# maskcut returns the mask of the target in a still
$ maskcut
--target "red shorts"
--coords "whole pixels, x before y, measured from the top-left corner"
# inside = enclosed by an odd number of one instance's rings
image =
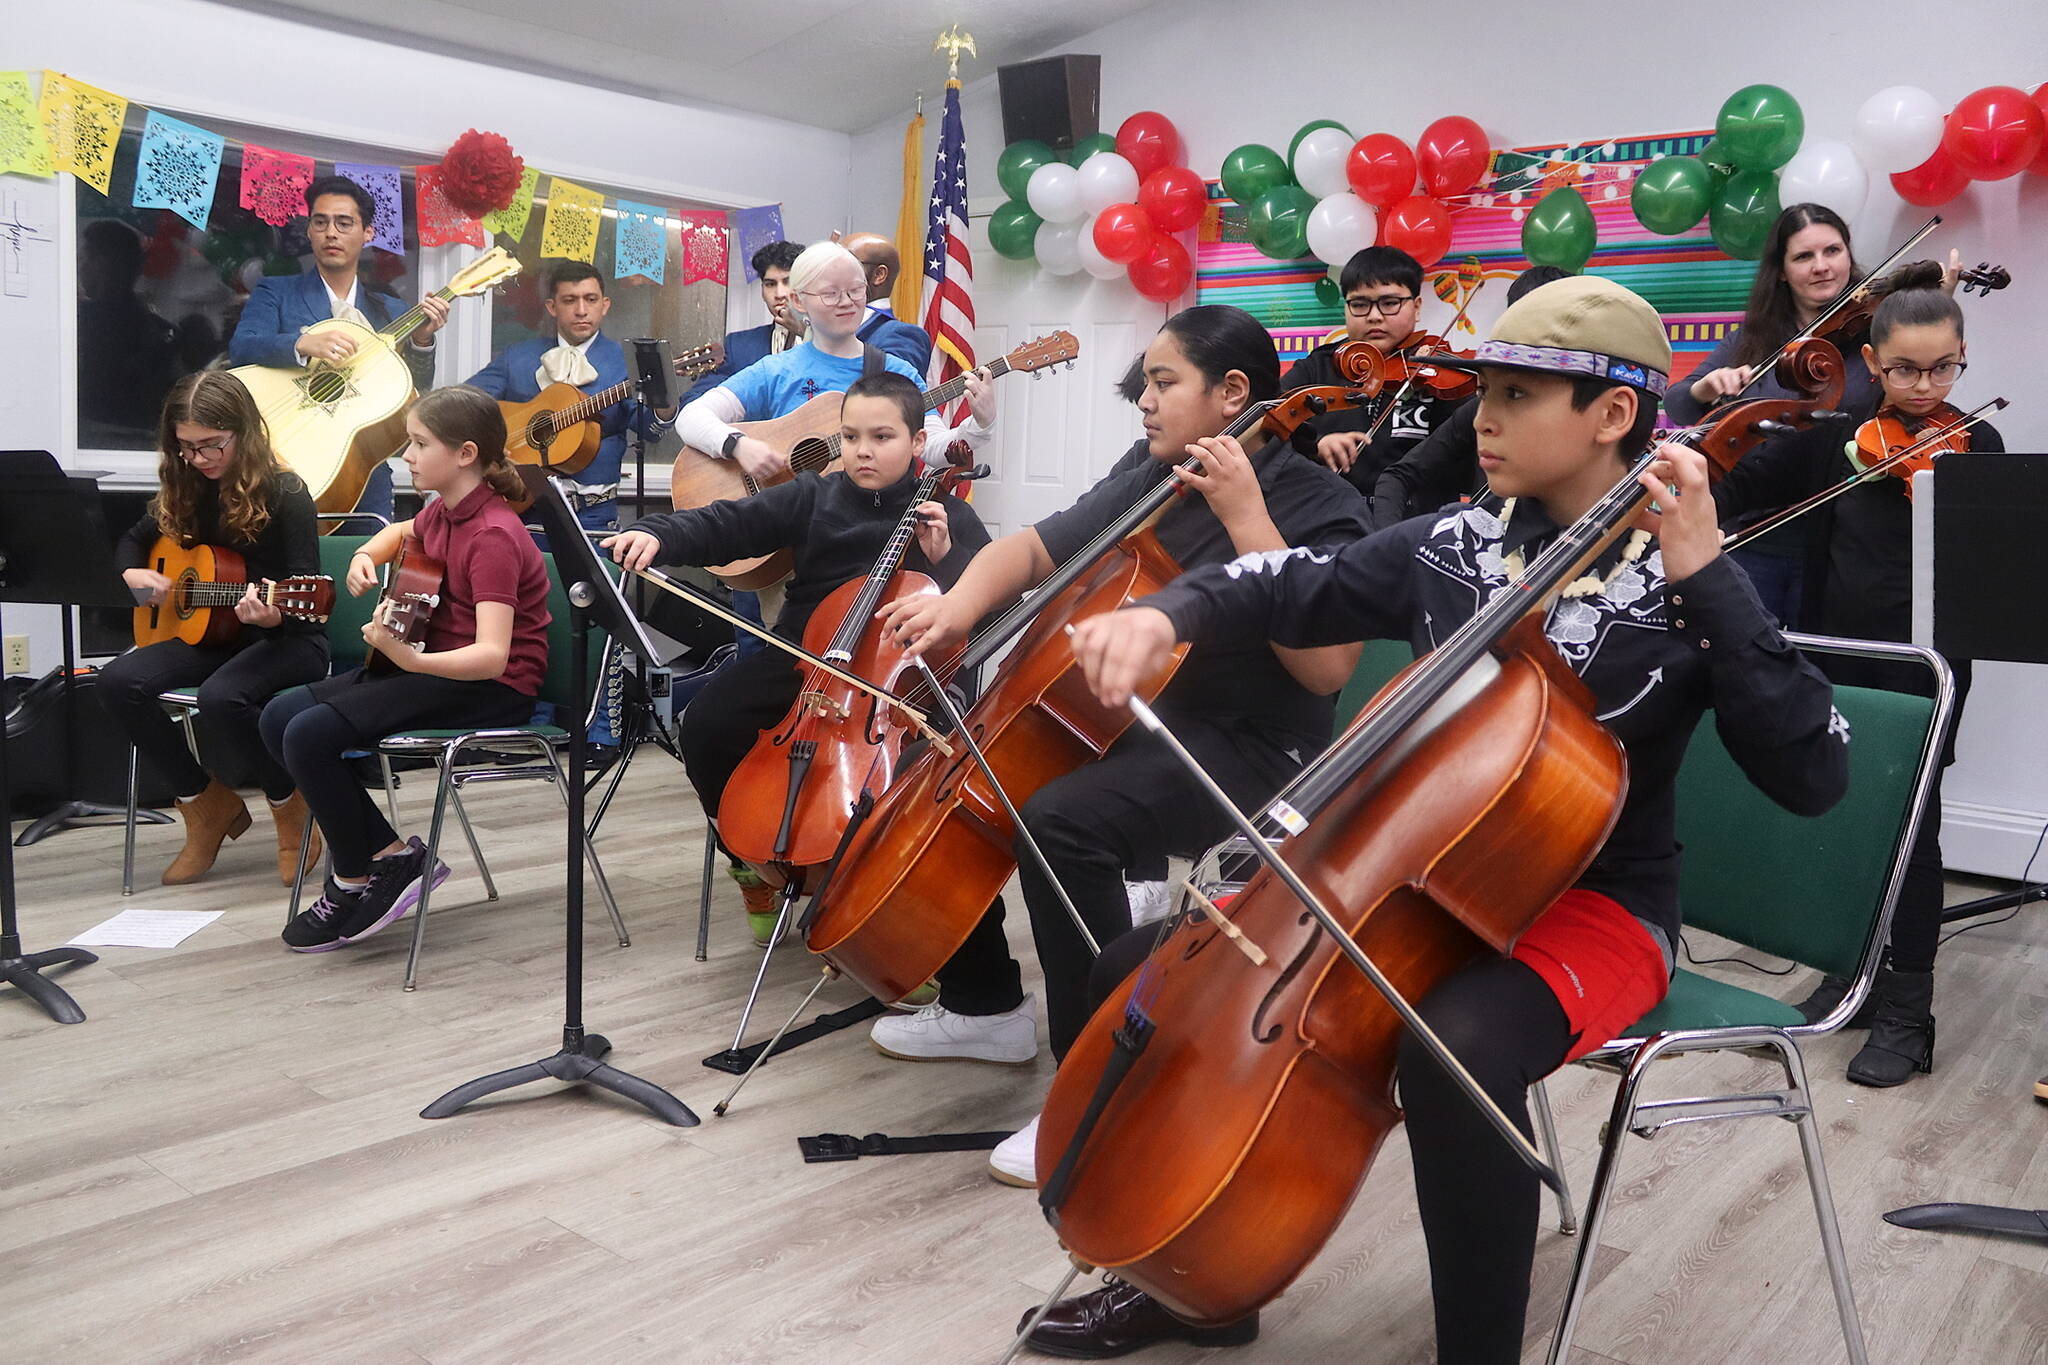
[[[1669,989],[1669,975],[1661,949],[1644,925],[1610,897],[1576,887],[1564,893],[1521,937],[1510,956],[1541,975],[1562,1006],[1577,1040],[1565,1061],[1574,1060],[1623,1035],[1662,1000]]]

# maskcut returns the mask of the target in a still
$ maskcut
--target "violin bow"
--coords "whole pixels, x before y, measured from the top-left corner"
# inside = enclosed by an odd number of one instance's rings
[[[802,647],[743,617],[691,586],[653,569],[628,569],[632,574],[751,634],[762,641],[859,690],[903,714],[933,746],[950,757],[954,751],[948,741],[931,727],[926,715],[888,691],[832,664]]]
[[[1975,425],[2008,406],[2008,400],[1999,397],[1939,428],[1928,432],[1910,445],[1835,484],[1740,531],[1722,543],[1722,551],[1733,550],[1845,493],[1858,485],[1883,475],[1917,455],[1923,450]]]

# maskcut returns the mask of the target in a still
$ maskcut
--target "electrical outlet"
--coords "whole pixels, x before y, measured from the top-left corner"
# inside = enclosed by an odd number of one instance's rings
[[[6,635],[4,643],[4,674],[9,675],[25,675],[30,672],[31,662],[29,636],[24,635]]]

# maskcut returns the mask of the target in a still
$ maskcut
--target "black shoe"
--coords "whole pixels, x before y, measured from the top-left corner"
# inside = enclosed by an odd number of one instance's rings
[[[1056,1303],[1028,1338],[1027,1345],[1036,1352],[1066,1358],[1095,1359],[1119,1357],[1161,1342],[1176,1341],[1210,1347],[1243,1345],[1257,1339],[1259,1327],[1257,1312],[1222,1327],[1199,1327],[1181,1321],[1136,1287],[1110,1276],[1102,1289]],[[1028,1313],[1020,1320],[1019,1331],[1030,1318]]]
[[[1847,994],[1852,982],[1847,978],[1827,973],[1810,994],[1794,1006],[1808,1025],[1816,1024],[1833,1011]],[[1855,1029],[1869,1029],[1874,1018],[1876,993],[1873,989],[1843,1027]]]
[[[1936,1019],[1931,1014],[1933,972],[1904,972],[1886,967],[1880,971],[1872,992],[1876,1005],[1868,1043],[1852,1059],[1846,1072],[1850,1081],[1867,1086],[1890,1087],[1905,1083],[1917,1072],[1931,1072]]]
[[[322,952],[343,946],[341,924],[355,914],[362,893],[344,890],[331,877],[326,880],[322,894],[312,905],[295,916],[281,933],[282,941],[292,950],[298,952]]]
[[[369,936],[398,918],[418,900],[418,890],[426,865],[426,849],[415,837],[398,854],[372,859],[370,866],[371,881],[339,925],[341,939],[351,943]]]

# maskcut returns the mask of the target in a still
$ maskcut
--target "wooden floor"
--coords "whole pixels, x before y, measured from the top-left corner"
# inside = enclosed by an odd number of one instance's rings
[[[756,961],[731,885],[719,879],[709,962],[691,961],[703,824],[678,768],[651,750],[630,775],[600,845],[635,936],[622,951],[595,916],[588,934],[588,1022],[615,1041],[614,1062],[677,1093],[705,1122],[678,1130],[616,1099],[545,1083],[439,1123],[417,1118],[421,1106],[462,1079],[552,1053],[560,1037],[560,808],[545,788],[483,790],[473,804],[504,899],[487,906],[465,850],[432,915],[420,990],[402,994],[403,932],[329,955],[293,956],[276,941],[283,913],[264,816],[197,887],[154,886],[179,837],[161,826],[141,832],[142,907],[229,911],[175,952],[114,949],[62,978],[91,1018],[56,1027],[11,991],[0,999],[0,1361],[78,1365],[125,1362],[910,1362],[991,1362],[1064,1264],[1030,1194],[990,1182],[978,1153],[802,1165],[793,1138],[817,1131],[915,1133],[1014,1126],[1034,1113],[1052,1068],[895,1063],[871,1050],[860,1027],[771,1063],[724,1119],[710,1113],[729,1082],[699,1060],[725,1046]],[[2048,1059],[2048,907],[1948,944],[1939,977],[1939,1069],[1896,1092],[1860,1090],[1841,1079],[1851,1040],[1824,1040],[1807,1052],[1873,1362],[2048,1362],[2048,1246],[1892,1229],[1880,1211],[1933,1199],[2048,1206],[2048,1111],[2029,1096]],[[1692,1126],[1631,1147],[1573,1360],[1653,1365],[1836,1361],[1843,1358],[1792,1129],[1754,1123]],[[1418,1363],[1433,1358],[1428,1290],[1403,1141],[1394,1139],[1333,1244],[1267,1316],[1261,1342],[1230,1354],[1160,1348],[1143,1361]],[[119,830],[64,833],[19,855],[27,946],[51,947],[119,909]],[[1552,1084],[1571,1174],[1583,1195],[1613,1079],[1575,1069]],[[1574,1241],[1544,1232],[1526,1360],[1540,1361]],[[815,973],[802,952],[784,952],[770,970],[769,1012],[787,1013]],[[1704,1076],[1769,1083],[1769,1067],[1732,1059],[1672,1062],[1672,1091]],[[423,817],[431,788],[412,780],[401,794],[408,819]],[[853,1004],[853,990],[835,982],[817,1008]]]

